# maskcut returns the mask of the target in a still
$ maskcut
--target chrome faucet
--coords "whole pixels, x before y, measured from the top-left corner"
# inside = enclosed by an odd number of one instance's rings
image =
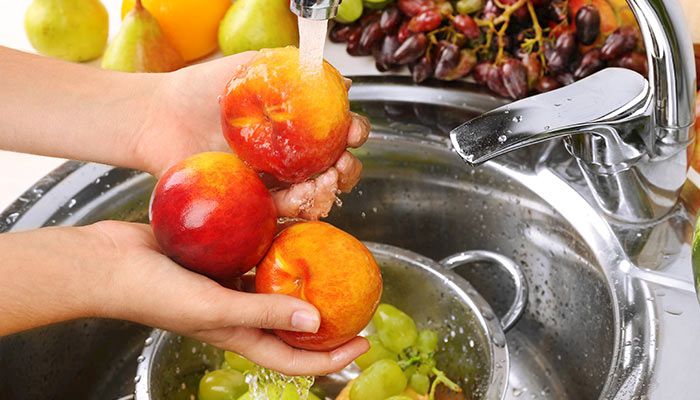
[[[649,81],[629,69],[609,68],[561,89],[524,99],[488,112],[458,127],[451,132],[452,143],[462,158],[472,165],[477,165],[502,154],[546,140],[563,137],[567,151],[576,159],[593,197],[605,214],[619,221],[641,223],[656,220],[668,214],[676,206],[686,174],[687,148],[695,138],[693,129],[696,79],[692,42],[680,6],[676,0],[628,0],[641,28],[649,63]]]
[[[290,3],[290,9],[298,16],[302,18],[316,20],[327,20],[333,18],[337,15],[339,5],[341,0],[292,0]]]

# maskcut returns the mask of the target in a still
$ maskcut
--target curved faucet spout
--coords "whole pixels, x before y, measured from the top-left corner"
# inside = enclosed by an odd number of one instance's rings
[[[576,159],[593,197],[604,212],[614,218],[628,222],[647,222],[665,216],[676,206],[685,177],[687,161],[686,148],[694,139],[696,76],[692,43],[679,4],[674,0],[627,0],[636,16],[643,36],[649,62],[649,83],[635,72],[613,68],[604,70],[567,87],[519,101],[484,114],[451,131],[452,143],[462,158],[472,164],[478,164],[500,155],[541,141],[564,136],[567,149]]]

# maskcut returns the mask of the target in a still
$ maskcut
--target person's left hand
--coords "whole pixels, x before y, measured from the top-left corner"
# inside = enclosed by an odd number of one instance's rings
[[[167,74],[163,74],[162,82],[153,96],[147,120],[136,142],[135,154],[148,172],[160,176],[168,167],[193,154],[208,151],[230,151],[221,130],[219,104],[218,99],[236,69],[248,62],[255,56],[256,52],[248,52],[192,66]],[[338,160],[335,165],[313,179],[278,190],[273,189],[272,194],[280,217],[298,217],[306,219],[316,219],[326,216],[334,203],[338,191],[349,192],[358,182],[362,168],[361,162],[347,150]],[[359,147],[365,142],[369,133],[369,121],[364,117],[354,113],[348,133],[348,147]]]

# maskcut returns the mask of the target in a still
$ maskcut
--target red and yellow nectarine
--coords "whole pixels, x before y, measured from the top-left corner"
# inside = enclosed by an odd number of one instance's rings
[[[321,321],[318,333],[306,333],[277,330],[276,334],[287,343],[298,348],[321,351],[333,349],[352,339],[369,323],[381,297],[382,285],[381,273],[370,251],[359,241],[347,233],[324,222],[306,222],[293,225],[283,231],[275,238],[271,247],[256,269],[255,287],[257,293],[271,293],[291,295],[302,299],[314,305],[320,311]]]
[[[264,255],[271,243],[276,230],[276,210],[269,191],[254,171],[249,168],[233,154],[217,152],[195,154],[172,167],[159,179],[152,196],[150,210],[151,225],[156,239],[165,254],[184,267],[221,281],[241,275],[253,268]]]
[[[326,62],[318,73],[309,76],[309,72],[300,69],[299,50],[293,47],[262,50],[251,63],[237,71],[227,86],[220,101],[222,129],[226,139],[235,153],[250,166],[256,170],[271,174],[281,181],[294,183],[303,181],[327,169],[336,162],[347,146],[347,131],[351,121],[347,91],[342,77],[336,69]]]

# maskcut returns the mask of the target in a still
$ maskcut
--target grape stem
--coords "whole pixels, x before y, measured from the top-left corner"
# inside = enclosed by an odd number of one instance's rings
[[[544,53],[544,48],[543,31],[539,23],[538,18],[531,0],[527,0],[527,7],[533,24],[533,28],[536,36],[532,39],[528,39],[524,41],[522,46],[524,47],[529,40],[532,43],[528,45],[534,48],[534,44],[538,44],[537,54],[540,58],[542,65],[546,64]]]
[[[460,386],[448,378],[445,373],[433,367],[432,371],[436,376],[431,385],[429,396],[429,400],[435,400],[435,392],[439,384],[443,384],[449,389],[454,392],[463,392]]]
[[[502,64],[505,58],[505,35],[509,25],[512,14],[526,4],[526,0],[518,0],[518,1],[509,6],[505,7],[502,14],[494,20],[494,25],[502,24],[500,28],[496,33],[498,41],[498,50],[495,61],[496,64]],[[494,0],[498,6],[499,3],[497,0]]]

